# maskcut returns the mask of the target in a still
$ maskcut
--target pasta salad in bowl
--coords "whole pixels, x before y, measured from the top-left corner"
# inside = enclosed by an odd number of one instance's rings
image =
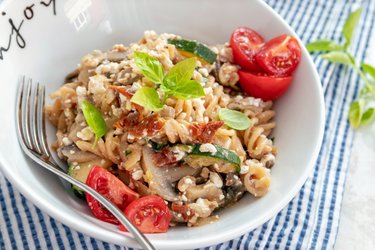
[[[0,70],[3,82],[8,84],[0,93],[0,112],[3,131],[0,136],[4,143],[0,144],[0,170],[11,183],[29,200],[44,212],[72,229],[98,239],[123,246],[140,247],[129,232],[93,198],[40,168],[23,155],[17,140],[14,108],[18,76],[25,75],[44,85],[49,96],[45,108],[48,142],[53,152],[55,160],[67,166],[67,172],[76,179],[86,183],[111,200],[147,237],[157,249],[180,249],[195,248],[217,244],[240,236],[256,228],[272,218],[296,195],[311,172],[318,155],[324,129],[324,106],[320,82],[312,61],[302,43],[290,27],[263,1],[250,1],[200,0],[199,7],[190,1],[159,0],[155,1],[83,1],[42,1],[45,5],[30,0],[30,4],[22,1],[5,1],[0,7],[3,14],[0,20],[0,34],[0,54]]]
[[[68,75],[63,86],[51,94],[54,103],[46,108],[47,115],[57,130],[57,139],[53,146],[61,159],[67,161],[70,175],[94,188],[116,204],[144,233],[167,232],[169,225],[184,224],[188,226],[196,226],[212,222],[219,218],[214,212],[235,203],[247,192],[256,197],[266,195],[271,182],[270,170],[274,164],[277,150],[271,138],[272,129],[276,126],[272,100],[280,96],[291,82],[292,74],[300,60],[300,47],[296,39],[286,34],[266,42],[256,31],[246,27],[235,29],[230,43],[210,46],[172,34],[157,35],[154,31],[146,31],[139,41],[128,46],[116,44],[107,52],[96,50],[82,58],[78,68]],[[93,214],[103,221],[118,224],[117,219],[104,208],[92,197],[73,185],[72,190],[80,197],[85,198]],[[279,94],[274,92],[279,88],[284,88]],[[283,79],[289,79],[287,85],[282,83]],[[244,72],[245,67],[254,71]],[[269,84],[274,85],[272,89],[267,89]]]

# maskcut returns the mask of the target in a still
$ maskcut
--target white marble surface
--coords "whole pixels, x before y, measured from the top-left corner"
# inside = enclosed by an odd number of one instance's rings
[[[375,249],[375,121],[372,125],[356,130],[352,152],[349,170],[347,174],[339,228],[335,249],[340,250],[344,250],[348,249],[353,250],[371,250]],[[375,33],[370,43],[372,46],[367,52],[367,61],[375,66]]]
[[[346,184],[340,220],[339,231],[335,248],[338,250],[352,249],[369,250],[375,249],[375,161],[375,123],[370,126],[360,129],[356,132],[351,157],[350,167],[347,176]]]

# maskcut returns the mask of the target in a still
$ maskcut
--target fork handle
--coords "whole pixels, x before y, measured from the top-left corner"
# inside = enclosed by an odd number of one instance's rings
[[[141,245],[143,249],[148,250],[155,250],[154,246],[153,246],[145,236],[145,235],[140,232],[137,227],[135,227],[123,213],[120,209],[119,209],[107,199],[95,190],[87,185],[75,179],[64,172],[63,172],[56,167],[45,162],[28,150],[25,150],[28,156],[41,165],[45,168],[62,178],[70,183],[75,185],[91,195],[113,214],[126,228],[135,238],[140,245]]]

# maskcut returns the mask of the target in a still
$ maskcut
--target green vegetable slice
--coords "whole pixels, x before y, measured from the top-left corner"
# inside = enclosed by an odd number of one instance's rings
[[[211,64],[216,60],[217,56],[215,52],[214,52],[205,45],[199,42],[193,40],[179,39],[170,39],[169,38],[168,43],[175,45],[176,47],[184,56],[189,57],[196,56],[203,60],[205,62]]]
[[[75,166],[71,163],[68,164],[68,175],[69,175],[75,179],[84,183],[86,183],[87,178],[91,169],[94,165],[99,165],[105,168],[111,167],[112,163],[107,160],[104,160],[104,165],[101,158],[96,160],[84,163],[81,163]],[[85,198],[84,191],[77,186],[76,186],[72,184],[71,187],[72,190],[75,195],[80,198]]]
[[[195,144],[190,146],[192,150],[188,154],[188,156],[184,158],[185,162],[192,167],[196,167],[211,166],[217,164],[218,171],[223,173],[236,172],[240,172],[240,166],[241,162],[238,155],[232,151],[224,148],[217,145],[211,144]],[[212,149],[209,151],[205,150],[208,148]]]
[[[101,112],[92,104],[86,100],[84,100],[81,105],[82,110],[86,121],[87,123],[94,133],[96,137],[96,141],[98,141],[101,137],[105,135],[107,131],[107,127],[104,119]]]

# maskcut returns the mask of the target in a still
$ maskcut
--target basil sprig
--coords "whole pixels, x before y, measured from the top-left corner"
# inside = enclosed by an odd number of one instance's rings
[[[86,100],[84,100],[81,104],[81,108],[83,112],[86,121],[89,126],[94,133],[96,138],[95,139],[95,143],[103,136],[105,135],[107,131],[107,127],[104,119],[101,112],[92,104]]]
[[[241,112],[225,108],[221,108],[218,113],[220,120],[224,121],[225,124],[230,127],[237,130],[244,130],[250,127],[251,123],[251,121],[246,115]]]
[[[191,79],[193,75],[196,63],[196,58],[191,58],[183,60],[172,67],[166,75],[164,72],[163,67],[159,60],[143,52],[134,52],[135,63],[144,76],[151,81],[157,84],[160,84],[160,91],[164,93],[163,101],[161,101],[158,93],[155,88],[143,87],[139,89],[131,99],[131,102],[135,103],[153,111],[159,111],[163,106],[168,97],[173,97],[185,100],[193,99],[204,96],[203,88],[199,82]]]
[[[368,124],[375,120],[375,109],[369,105],[375,101],[375,67],[365,63],[363,63],[359,66],[349,51],[350,46],[355,29],[361,16],[362,8],[359,9],[350,14],[345,23],[342,32],[345,41],[343,45],[331,40],[318,40],[305,45],[309,52],[326,52],[321,55],[321,57],[329,62],[347,65],[353,68],[359,75],[364,83],[357,100],[351,103],[349,114],[349,120],[352,127],[357,128]]]

